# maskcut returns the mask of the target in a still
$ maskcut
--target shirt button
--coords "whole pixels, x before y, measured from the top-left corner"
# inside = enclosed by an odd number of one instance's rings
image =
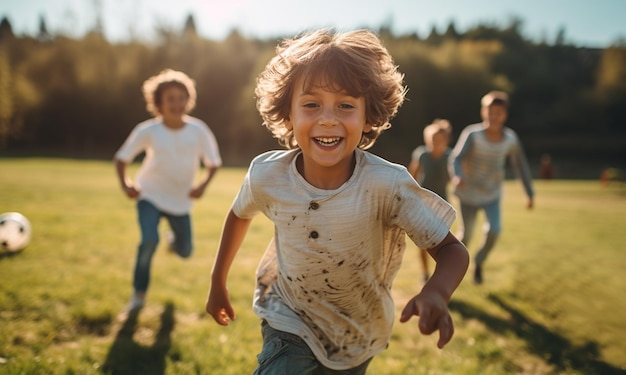
[[[319,204],[318,203],[313,201],[314,202],[310,202],[310,204],[309,208],[315,210],[317,210],[319,208]]]
[[[310,233],[309,237],[313,239],[317,239],[319,236],[318,232],[317,231],[314,231],[310,232]]]

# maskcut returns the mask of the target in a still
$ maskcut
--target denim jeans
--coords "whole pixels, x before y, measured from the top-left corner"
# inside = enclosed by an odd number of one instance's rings
[[[479,265],[483,263],[494,246],[502,229],[501,217],[500,200],[498,199],[482,206],[476,206],[465,204],[461,202],[460,207],[462,222],[461,228],[459,232],[459,240],[468,246],[473,236],[477,215],[479,210],[483,210],[485,214],[486,220],[484,228],[485,238],[475,258],[475,262]]]
[[[141,233],[141,241],[138,247],[136,263],[134,273],[133,285],[135,292],[146,292],[148,288],[150,277],[151,262],[159,241],[158,226],[161,218],[165,217],[168,221],[174,235],[174,242],[172,245],[173,250],[181,257],[186,258],[190,256],[192,252],[192,242],[191,219],[189,214],[181,215],[172,215],[161,211],[151,203],[145,200],[138,200],[137,205],[138,220]]]
[[[364,374],[371,360],[371,358],[360,365],[354,368],[346,370],[333,370],[326,367],[319,363],[306,343],[299,336],[285,332],[273,329],[264,319],[262,323],[263,345],[261,353],[257,356],[258,362],[258,366],[252,375],[360,375]]]

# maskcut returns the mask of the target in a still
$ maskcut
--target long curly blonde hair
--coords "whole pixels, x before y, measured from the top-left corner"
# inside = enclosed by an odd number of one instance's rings
[[[358,148],[365,149],[371,147],[379,135],[391,126],[390,122],[403,102],[407,91],[403,83],[404,75],[399,72],[391,56],[376,34],[368,30],[359,30],[341,33],[326,29],[309,32],[297,37],[285,40],[276,47],[276,54],[257,78],[257,86],[255,91],[257,108],[263,120],[263,125],[267,127],[280,144],[288,148],[298,148],[293,132],[285,126],[291,109],[291,100],[296,82],[302,77],[306,91],[314,85],[321,85],[326,89],[337,91],[345,90],[351,97],[364,97],[366,105],[366,121],[373,129],[363,134]]]

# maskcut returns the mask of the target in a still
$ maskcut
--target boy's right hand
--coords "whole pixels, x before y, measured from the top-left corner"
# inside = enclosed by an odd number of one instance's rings
[[[122,189],[126,195],[130,198],[136,198],[139,196],[140,192],[132,185],[125,185],[121,187],[123,188]]]
[[[224,287],[219,287],[212,284],[205,308],[206,312],[210,314],[218,324],[225,326],[229,324],[229,321],[237,319],[235,313],[230,301],[227,289]]]
[[[122,189],[128,198],[137,198],[139,195],[139,190],[135,189],[135,185],[134,185],[130,183],[123,183],[122,185]]]
[[[419,316],[418,325],[419,329],[422,334],[429,335],[438,330],[439,332],[439,339],[437,343],[438,348],[443,348],[451,339],[454,333],[454,327],[452,319],[445,300],[437,293],[423,290],[421,293],[411,299],[402,311],[400,318],[401,323],[407,322],[413,316]]]

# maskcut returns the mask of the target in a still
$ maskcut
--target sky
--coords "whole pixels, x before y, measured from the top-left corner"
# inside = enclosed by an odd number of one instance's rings
[[[595,47],[606,47],[619,40],[626,41],[626,0],[375,0],[317,0],[311,1],[289,0],[0,0],[0,17],[7,17],[11,23],[14,33],[36,35],[40,17],[44,18],[49,32],[81,37],[88,30],[93,29],[99,14],[106,37],[112,42],[124,42],[133,36],[142,40],[154,40],[156,26],[180,30],[189,14],[193,14],[198,33],[207,39],[222,40],[235,28],[245,36],[258,38],[288,36],[313,28],[331,27],[342,31],[364,27],[376,30],[382,25],[390,26],[395,34],[417,33],[421,37],[426,37],[434,26],[442,33],[452,21],[459,33],[479,24],[487,24],[505,27],[514,16],[522,20],[522,33],[528,38],[553,42],[561,29],[565,32],[565,41],[578,46]]]

